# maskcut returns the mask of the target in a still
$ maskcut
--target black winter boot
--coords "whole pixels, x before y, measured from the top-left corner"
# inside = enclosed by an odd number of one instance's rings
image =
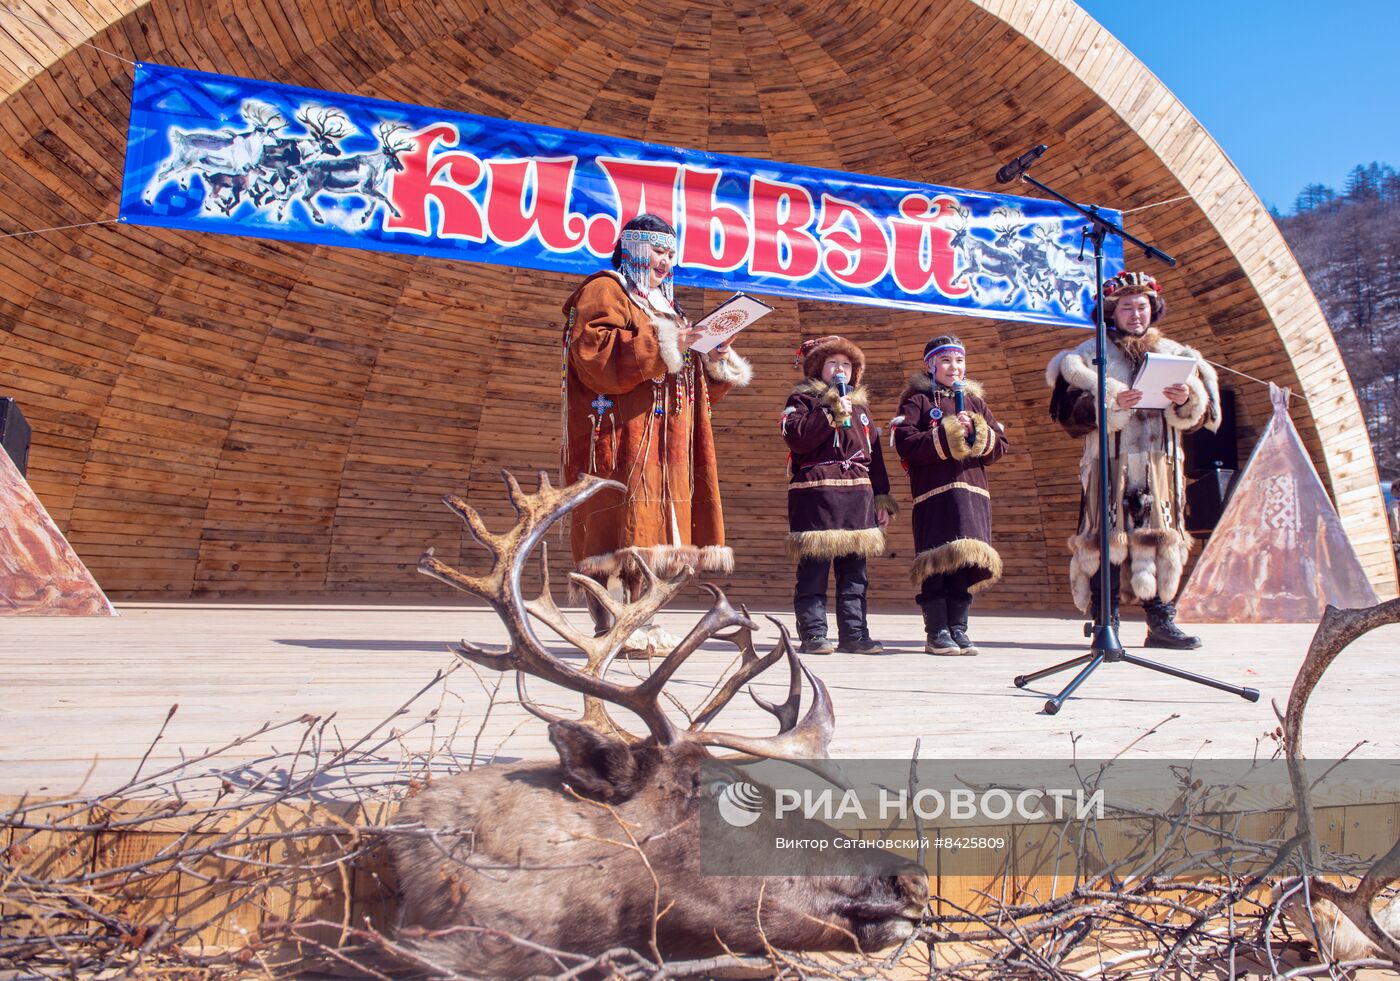
[[[955,656],[961,654],[961,649],[952,636],[949,630],[947,600],[941,597],[921,603],[927,638],[925,648],[927,654],[946,656]]]
[[[863,609],[864,604],[854,597],[838,597],[837,604],[838,637],[837,652],[870,655],[882,654],[884,650],[883,645],[870,637]]]
[[[1202,642],[1199,637],[1188,635],[1175,624],[1175,604],[1154,600],[1143,604],[1148,626],[1144,647],[1180,650],[1191,650],[1199,648]]]
[[[885,653],[882,643],[873,639],[869,631],[867,606],[868,600],[868,594],[863,593],[861,597],[861,612],[862,632],[860,645],[862,649],[854,651],[855,653],[872,654],[881,654]]]
[[[967,634],[969,615],[972,599],[970,595],[948,597],[947,603],[949,631],[961,654],[966,657],[980,653]]]

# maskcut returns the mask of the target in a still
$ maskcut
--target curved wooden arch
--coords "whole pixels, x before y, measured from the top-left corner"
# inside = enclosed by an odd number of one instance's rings
[[[1379,593],[1394,594],[1395,574],[1372,455],[1352,389],[1316,301],[1266,210],[1199,124],[1127,50],[1070,1],[679,0],[656,12],[625,3],[527,0],[494,3],[277,0],[21,1],[18,15],[0,14],[0,218],[6,232],[114,217],[122,170],[131,58],[708,149],[965,187],[985,187],[1000,161],[1038,141],[1054,145],[1041,172],[1082,199],[1128,208],[1188,198],[1131,215],[1129,227],[1186,259],[1164,274],[1172,332],[1222,363],[1301,393],[1294,417]],[[551,465],[557,457],[557,308],[570,283],[555,274],[107,224],[0,241],[0,391],[18,396],[36,432],[30,479],[99,580],[118,597],[358,592],[424,595],[412,568],[426,543],[451,562],[472,560],[439,496],[447,490],[499,501],[496,471]],[[1076,520],[1078,448],[1045,419],[1044,361],[1080,335],[1000,322],[780,300],[774,328],[745,339],[759,379],[717,412],[731,537],[742,559],[731,590],[784,590],[782,448],[770,424],[792,381],[790,353],[801,336],[839,330],[866,348],[877,412],[888,412],[927,335],[952,328],[971,342],[972,362],[1019,449],[994,472],[998,543],[1009,573],[987,604],[1038,608],[1066,603],[1064,540]],[[911,541],[902,527],[871,573],[877,601],[904,601]],[[1264,387],[1243,381],[1237,387],[1243,449],[1270,412]]]

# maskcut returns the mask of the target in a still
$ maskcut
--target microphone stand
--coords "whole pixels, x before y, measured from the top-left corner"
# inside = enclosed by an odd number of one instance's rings
[[[1084,666],[1059,693],[1045,701],[1043,712],[1054,716],[1073,692],[1103,663],[1124,662],[1240,696],[1255,703],[1261,695],[1257,689],[1233,685],[1124,652],[1111,619],[1110,570],[1110,478],[1108,457],[1106,361],[1108,339],[1104,310],[1104,244],[1109,234],[1141,247],[1146,255],[1171,267],[1177,265],[1174,258],[1130,234],[1103,216],[1096,205],[1081,206],[1027,173],[1026,166],[1019,166],[1020,178],[1084,216],[1091,224],[1085,234],[1093,242],[1096,286],[1096,356],[1094,362],[1097,371],[1099,511],[1100,519],[1099,606],[1095,613],[1091,647],[1088,653],[1029,674],[1017,676],[1012,683],[1020,689],[1039,679],[1078,666]]]

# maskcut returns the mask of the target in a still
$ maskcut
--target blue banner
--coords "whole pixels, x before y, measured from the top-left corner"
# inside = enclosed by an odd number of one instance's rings
[[[606,266],[622,223],[645,210],[670,219],[679,232],[677,283],[703,287],[1072,326],[1088,326],[1094,285],[1090,250],[1080,248],[1083,217],[1055,201],[990,194],[703,152],[143,63],[136,68],[121,208],[125,221],[149,225],[390,251],[582,274]],[[1121,248],[1111,247],[1106,276],[1122,269]]]

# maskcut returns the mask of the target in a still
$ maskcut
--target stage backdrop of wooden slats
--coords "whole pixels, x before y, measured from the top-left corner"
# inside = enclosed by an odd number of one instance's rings
[[[1293,415],[1378,592],[1393,596],[1396,581],[1372,453],[1348,378],[1318,306],[1276,227],[1232,164],[1188,112],[1125,48],[1067,0],[686,0],[650,5],[570,0],[337,0],[8,0],[0,22],[0,232],[79,223],[116,215],[132,69],[119,56],[678,145],[963,187],[987,188],[1002,161],[1040,141],[1053,146],[1039,174],[1081,199],[1127,209],[1190,197],[1129,216],[1128,227],[1184,259],[1177,270],[1153,269],[1167,285],[1171,331],[1217,360],[1300,393]],[[30,479],[95,576],[115,598],[338,594],[445,595],[412,571],[424,545],[453,562],[471,563],[473,546],[439,496],[461,492],[499,520],[508,513],[496,472],[557,466],[558,306],[573,284],[559,274],[105,224],[0,241],[0,393],[17,396],[35,430]],[[1083,340],[1083,332],[779,299],[776,313],[739,344],[757,367],[755,383],[717,409],[726,511],[740,570],[725,583],[741,595],[782,596],[792,573],[783,552],[783,450],[773,421],[794,378],[790,354],[803,336],[840,330],[866,348],[877,415],[885,419],[929,335],[953,329],[970,341],[972,374],[984,382],[1017,450],[993,471],[997,540],[1009,571],[986,605],[1041,608],[1065,605],[1065,538],[1076,520],[1078,446],[1046,421],[1043,364],[1056,349]],[[871,575],[876,603],[909,602],[907,516]],[[1265,387],[1226,376],[1238,393],[1244,453],[1270,412]],[[717,295],[690,293],[689,308],[702,309]]]

